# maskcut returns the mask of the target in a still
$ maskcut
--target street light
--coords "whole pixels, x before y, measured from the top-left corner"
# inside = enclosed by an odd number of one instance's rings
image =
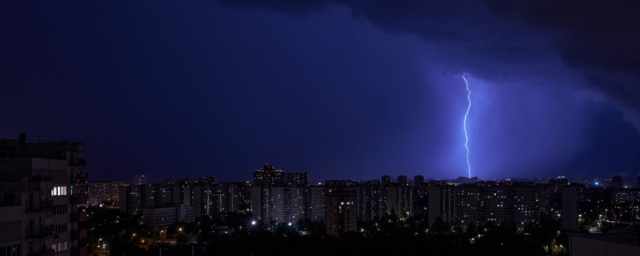
[[[179,230],[180,234],[182,232],[182,228],[180,226]]]

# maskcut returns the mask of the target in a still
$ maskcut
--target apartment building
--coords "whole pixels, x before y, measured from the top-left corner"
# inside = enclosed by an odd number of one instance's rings
[[[0,180],[3,180],[2,191],[3,206],[0,207],[3,225],[0,225],[0,250],[11,251],[12,255],[47,255],[66,256],[87,255],[86,243],[82,241],[87,237],[87,229],[82,227],[81,223],[86,220],[86,213],[83,207],[87,202],[87,197],[82,190],[79,181],[83,181],[78,168],[85,167],[85,160],[78,156],[85,151],[85,144],[78,142],[72,142],[65,140],[56,141],[42,140],[27,140],[25,134],[20,134],[19,139],[0,139]]]

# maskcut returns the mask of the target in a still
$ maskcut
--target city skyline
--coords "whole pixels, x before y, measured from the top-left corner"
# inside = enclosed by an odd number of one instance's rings
[[[84,1],[9,1],[0,1],[0,227],[0,256],[306,255],[490,255],[553,256],[640,255],[640,1],[459,0],[455,1],[332,0]]]
[[[468,105],[463,75],[469,80],[471,107],[467,121],[471,175],[486,179],[554,177],[610,177],[615,174],[633,178],[640,173],[640,135],[638,128],[637,52],[628,47],[639,42],[633,26],[639,19],[629,13],[637,3],[604,4],[548,3],[537,5],[527,2],[518,5],[468,1],[436,5],[418,2],[378,3],[355,1],[310,1],[288,5],[267,1],[212,1],[183,4],[166,1],[147,3],[3,3],[0,29],[5,35],[0,53],[1,80],[0,113],[5,124],[0,130],[1,138],[17,138],[18,133],[26,133],[29,140],[80,140],[88,146],[85,156],[95,180],[129,179],[131,173],[144,173],[156,177],[172,177],[177,171],[187,177],[215,176],[223,180],[247,180],[247,173],[267,162],[283,170],[310,173],[313,180],[338,179],[373,179],[385,175],[448,179],[468,175],[463,120]],[[574,15],[549,13],[550,8]],[[594,9],[608,15],[593,16]],[[96,11],[90,14],[79,9]]]
[[[4,228],[21,230],[10,235],[0,248],[3,253],[13,255],[58,255],[118,254],[137,251],[145,255],[153,255],[159,250],[184,250],[181,245],[192,244],[192,254],[200,242],[253,237],[269,236],[322,238],[326,235],[337,238],[360,237],[387,240],[389,235],[398,232],[412,237],[411,242],[440,237],[447,241],[465,241],[454,247],[459,255],[493,243],[482,251],[508,251],[512,254],[541,255],[545,252],[558,255],[590,250],[584,246],[600,240],[598,247],[611,251],[637,252],[640,247],[627,241],[638,233],[639,206],[633,206],[640,196],[640,175],[632,182],[616,174],[612,178],[571,180],[563,176],[551,179],[512,179],[497,181],[460,177],[455,180],[426,180],[420,175],[411,180],[405,174],[393,179],[389,174],[373,180],[327,180],[321,184],[310,182],[308,172],[286,172],[268,164],[254,171],[252,182],[226,182],[214,177],[167,179],[162,183],[153,183],[150,175],[133,173],[131,183],[120,181],[91,181],[83,155],[86,148],[85,143],[66,140],[27,140],[25,134],[20,134],[19,139],[0,139],[0,177],[1,187],[0,209],[4,215],[11,216],[2,220]],[[220,246],[203,243],[198,248],[198,255],[207,255],[206,250]],[[242,245],[231,252],[244,251],[248,253],[266,250],[259,247],[246,248]],[[294,245],[280,248],[286,250],[296,250]],[[361,250],[358,243],[347,243]],[[226,248],[234,243],[222,242]],[[132,239],[121,240],[123,235]]]

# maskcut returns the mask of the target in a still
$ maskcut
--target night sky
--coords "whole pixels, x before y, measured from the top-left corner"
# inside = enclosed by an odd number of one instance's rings
[[[521,177],[610,177],[616,173],[631,178],[640,173],[640,1],[380,1],[364,0],[304,1],[229,0],[219,1],[8,1],[0,3],[0,138],[16,138],[23,132],[31,139],[65,139],[86,142],[87,169],[92,180],[119,179],[129,181],[134,173],[150,173],[153,180],[214,175],[224,181],[251,180],[251,173],[267,162],[284,171],[308,171],[311,180],[338,179],[375,179],[384,174],[449,178],[468,175],[462,123],[468,102],[462,74],[468,77],[472,104],[468,119],[471,174],[482,179]]]

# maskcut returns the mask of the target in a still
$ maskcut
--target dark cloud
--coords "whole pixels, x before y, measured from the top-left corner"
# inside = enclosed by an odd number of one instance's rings
[[[294,1],[284,0],[262,1],[251,1],[242,0],[238,1],[217,1],[224,6],[231,6],[250,9],[253,8],[263,8],[278,12],[302,17],[306,17],[326,7],[328,3],[324,1],[308,0],[310,1]]]
[[[580,3],[583,10],[571,10],[572,3],[534,2],[325,0],[297,1],[236,0],[175,2],[158,0],[151,3],[130,1],[75,1],[36,3],[12,1],[0,2],[0,86],[0,113],[3,123],[0,133],[6,139],[25,131],[30,138],[83,140],[87,145],[88,167],[94,179],[129,178],[132,172],[150,172],[156,180],[174,176],[217,176],[223,180],[245,180],[266,161],[286,171],[308,171],[314,180],[333,178],[370,179],[385,174],[449,178],[467,174],[462,119],[467,107],[466,90],[459,74],[467,73],[473,92],[473,106],[468,120],[473,174],[483,178],[600,175],[636,170],[640,163],[640,134],[606,98],[625,111],[627,120],[637,120],[637,93],[635,89],[637,52],[632,51],[635,41],[633,26],[638,18],[622,15],[611,18],[622,26],[607,30],[614,23],[606,18],[629,9]],[[598,7],[607,13],[593,29],[580,27],[588,13]]]
[[[626,113],[626,118],[640,128],[640,6],[640,2],[631,0],[619,1],[447,1],[382,1],[360,0],[296,1],[232,0],[219,0],[219,2],[234,6],[254,6],[291,14],[307,16],[329,5],[342,5],[351,9],[354,18],[368,22],[390,33],[415,35],[427,43],[438,45],[446,69],[453,73],[468,72],[479,78],[495,81],[522,79],[543,78],[550,84],[555,84],[572,74],[558,74],[557,69],[567,68],[579,72],[588,84],[589,88],[606,96]],[[558,66],[558,60],[562,62],[562,66]]]
[[[513,2],[505,1],[493,7],[498,13],[511,13],[521,17],[527,26],[543,30],[545,35],[554,46],[563,62],[568,67],[581,73],[595,90],[605,95],[623,110],[627,119],[640,129],[640,29],[640,2],[636,1],[524,1]]]

